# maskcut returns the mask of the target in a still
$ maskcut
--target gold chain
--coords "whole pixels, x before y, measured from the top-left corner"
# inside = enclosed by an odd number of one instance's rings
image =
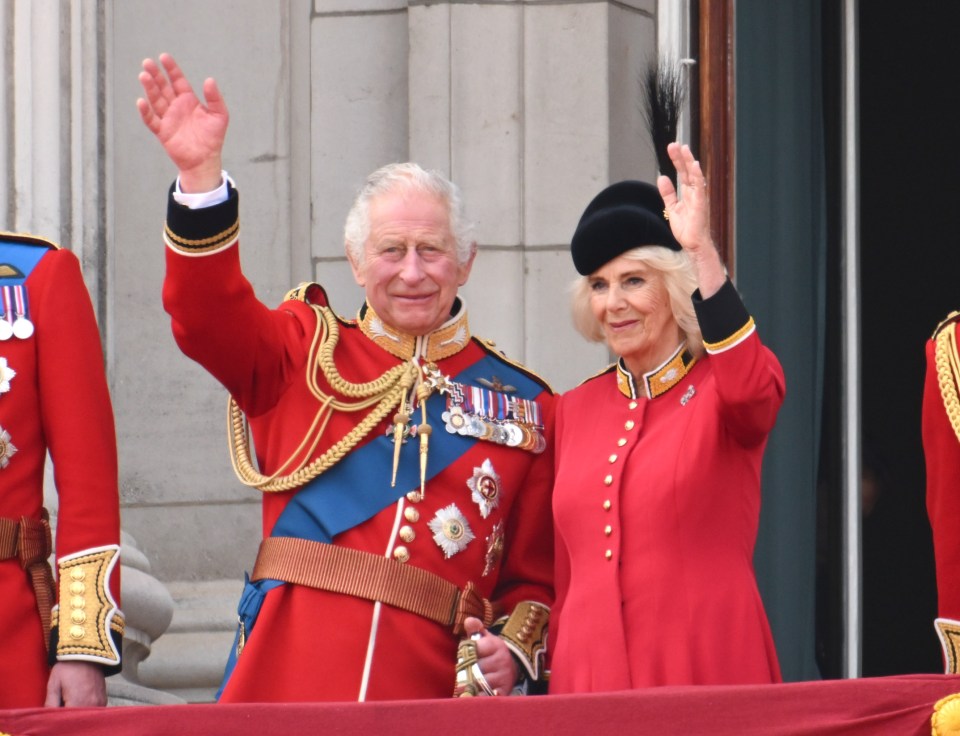
[[[936,338],[935,362],[940,391],[948,419],[960,442],[960,397],[958,397],[958,381],[960,381],[960,357],[958,353],[956,337],[956,321],[945,327]]]
[[[330,309],[311,305],[317,315],[317,324],[307,361],[306,378],[308,389],[321,405],[299,446],[273,475],[265,476],[258,472],[251,460],[247,419],[231,395],[228,402],[228,434],[233,468],[241,482],[264,492],[278,492],[300,487],[333,466],[360,442],[400,402],[401,398],[412,386],[419,371],[414,363],[410,362],[395,366],[375,380],[364,383],[351,383],[341,376],[333,360],[333,352],[339,340],[339,327],[336,316]],[[356,412],[374,406],[373,410],[341,439],[307,466],[307,460],[314,452],[333,412]],[[333,390],[356,402],[348,403],[324,392],[317,383],[317,369],[321,372]],[[297,469],[285,475],[280,474],[299,458]]]

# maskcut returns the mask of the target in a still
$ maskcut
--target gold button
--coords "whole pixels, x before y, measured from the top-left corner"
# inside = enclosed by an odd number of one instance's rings
[[[85,629],[81,626],[75,625],[70,628],[70,634],[71,638],[76,639],[82,639],[85,635]]]
[[[639,403],[635,401],[631,401],[629,404],[629,409],[633,410],[637,408],[638,404]]]
[[[81,624],[85,622],[86,618],[85,612],[82,610],[73,610],[70,615],[71,621],[76,624]]]
[[[613,552],[612,551],[608,549],[605,553],[605,557],[607,560],[611,560],[613,556]]]
[[[634,429],[635,423],[633,420],[628,420],[625,424],[625,429],[630,430]]]
[[[612,505],[611,501],[609,499],[604,501],[603,505],[603,509],[608,511],[611,509]]]
[[[609,537],[612,533],[612,526],[608,525],[604,527],[604,534]]]
[[[611,475],[606,475],[604,479],[604,483],[607,487],[608,486],[612,485],[613,480],[613,476]]]
[[[79,568],[75,568],[71,570],[70,576],[72,580],[78,581],[82,581],[85,577],[85,573],[83,569]]]
[[[418,490],[407,492],[406,496],[407,500],[412,503],[417,503],[422,500],[422,496]]]
[[[617,461],[618,457],[616,454],[611,454],[609,457],[609,463],[613,464]]]
[[[401,527],[399,531],[399,536],[403,541],[408,543],[414,541],[416,535],[413,529],[409,526],[405,526]]]
[[[404,510],[404,516],[406,520],[412,523],[417,522],[420,517],[419,511],[415,508],[407,506]]]
[[[73,596],[70,601],[71,608],[77,609],[81,609],[85,607],[85,598],[81,596]]]
[[[400,562],[403,563],[407,562],[410,558],[409,552],[405,546],[399,546],[394,549],[393,554],[394,558]]]
[[[618,446],[621,447],[625,446],[627,443],[627,439],[625,438],[620,438],[617,443]]]
[[[72,594],[78,595],[82,595],[85,591],[85,584],[81,582],[74,582],[70,584],[69,589]]]

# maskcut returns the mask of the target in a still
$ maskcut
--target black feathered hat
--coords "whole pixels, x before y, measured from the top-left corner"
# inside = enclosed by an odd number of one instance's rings
[[[656,186],[642,181],[626,180],[610,185],[599,193],[589,204],[581,217],[571,241],[571,252],[575,268],[582,275],[589,275],[611,260],[627,251],[640,246],[660,245],[676,251],[683,250],[676,240],[664,215],[664,203]]]

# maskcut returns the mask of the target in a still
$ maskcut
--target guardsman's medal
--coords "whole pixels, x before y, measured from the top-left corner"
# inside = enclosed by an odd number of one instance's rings
[[[2,298],[0,298],[0,310],[2,310],[2,314],[0,314],[0,340],[7,341],[14,335],[12,326],[13,318],[12,313],[11,296],[9,287],[5,286],[2,289]]]
[[[13,287],[16,316],[12,328],[13,335],[20,339],[26,339],[32,336],[34,332],[34,326],[28,315],[27,296],[23,286],[19,285]]]

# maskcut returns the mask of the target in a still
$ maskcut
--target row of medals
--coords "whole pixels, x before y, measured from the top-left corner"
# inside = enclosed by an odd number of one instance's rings
[[[509,420],[497,420],[472,412],[464,411],[463,406],[454,402],[448,397],[445,415],[445,427],[448,432],[471,437],[525,450],[538,454],[546,449],[546,441],[539,427]]]

